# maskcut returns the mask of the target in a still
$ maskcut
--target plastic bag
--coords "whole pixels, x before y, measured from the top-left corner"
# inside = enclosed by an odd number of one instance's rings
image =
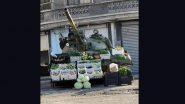
[[[112,63],[109,65],[110,72],[118,72],[118,64]]]

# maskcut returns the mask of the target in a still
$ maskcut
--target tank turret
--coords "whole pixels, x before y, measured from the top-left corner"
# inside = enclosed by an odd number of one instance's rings
[[[103,35],[98,33],[100,32],[96,29],[95,28],[93,32],[95,33],[91,35],[90,38],[87,39],[88,47],[89,50],[105,50],[103,49],[107,50],[111,50],[112,49],[112,45],[110,41],[110,40],[105,37],[101,36]]]

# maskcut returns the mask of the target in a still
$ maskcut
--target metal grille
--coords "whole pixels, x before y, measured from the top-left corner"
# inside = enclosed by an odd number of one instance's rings
[[[51,1],[49,0],[41,0],[40,4],[41,2],[40,7],[41,12],[43,10],[51,10]]]

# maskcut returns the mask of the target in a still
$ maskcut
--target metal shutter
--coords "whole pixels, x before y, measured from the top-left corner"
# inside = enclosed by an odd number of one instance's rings
[[[139,26],[138,21],[133,21],[131,22],[123,22],[122,25],[122,31],[123,45],[126,50],[128,50],[129,54],[130,53],[133,63],[134,64],[132,70],[133,68],[133,73],[138,75],[139,73],[138,74],[139,70],[139,35],[138,28],[139,30],[138,26],[138,24]]]

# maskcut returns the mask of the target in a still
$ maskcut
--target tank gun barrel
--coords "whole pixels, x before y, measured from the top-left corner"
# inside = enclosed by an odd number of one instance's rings
[[[70,25],[72,28],[75,34],[75,35],[80,43],[83,44],[84,44],[80,36],[80,34],[71,16],[67,8],[65,8],[64,11],[65,14],[70,24]]]

